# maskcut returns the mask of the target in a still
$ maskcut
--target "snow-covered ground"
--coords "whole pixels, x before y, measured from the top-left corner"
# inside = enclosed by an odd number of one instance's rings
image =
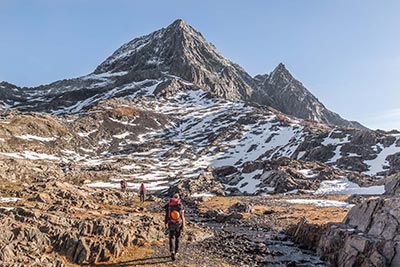
[[[388,161],[386,160],[387,156],[392,155],[398,153],[400,153],[400,147],[397,147],[396,144],[400,137],[397,137],[395,142],[390,146],[389,147],[385,147],[381,144],[376,145],[380,148],[377,149],[381,151],[375,159],[371,160],[363,161],[371,168],[366,173],[366,174],[371,175],[375,175],[380,172],[383,171],[385,166],[388,166]]]
[[[260,184],[260,180],[253,178],[256,176],[262,174],[263,170],[255,170],[254,172],[250,173],[242,173],[241,177],[242,179],[236,186],[232,186],[238,188],[240,192],[251,194],[255,193],[260,189],[256,187]],[[226,187],[230,187],[231,186],[226,186]]]
[[[317,199],[287,199],[286,202],[293,204],[307,204],[314,205],[320,207],[331,207],[346,208],[350,208],[354,206],[353,204],[350,204],[346,202],[340,201],[331,200]]]
[[[114,181],[109,182],[105,182],[99,181],[88,184],[86,185],[90,187],[103,188],[114,188],[119,189],[120,187],[120,183],[118,179],[114,179]],[[157,191],[166,189],[170,188],[168,183],[167,185],[165,181],[154,181],[152,182],[146,182],[145,185],[147,190],[150,191]],[[128,180],[127,185],[128,190],[131,190],[138,191],[141,184],[142,183],[138,183],[130,182]]]
[[[44,153],[39,153],[31,151],[23,151],[25,152],[15,153],[0,152],[0,155],[21,159],[38,160],[52,160],[57,161],[61,160],[61,158],[53,155],[51,155]]]
[[[232,165],[238,168],[246,161],[265,160],[277,157],[293,157],[308,134],[300,124],[301,120],[289,119],[284,123],[276,114],[267,110],[254,110],[257,108],[242,103],[211,97],[205,91],[199,90],[183,91],[169,98],[157,98],[151,97],[160,81],[146,80],[114,88],[106,98],[124,90],[137,89],[129,98],[142,97],[136,104],[142,109],[167,115],[171,120],[164,130],[144,129],[146,133],[136,134],[128,127],[137,127],[132,118],[109,118],[115,123],[120,124],[121,129],[108,136],[101,136],[96,143],[70,150],[61,150],[60,156],[30,151],[18,152],[0,152],[2,156],[34,160],[71,161],[90,166],[95,166],[108,163],[123,162],[118,168],[122,175],[131,175],[145,182],[153,189],[165,188],[171,180],[183,178],[195,178],[209,166],[215,167]],[[354,194],[379,194],[383,192],[383,186],[362,188],[344,179],[344,180],[322,182],[321,187],[316,193],[321,194]],[[372,175],[384,170],[387,156],[400,152],[400,147],[395,146],[400,136],[396,136],[396,142],[388,147],[378,144],[375,151],[380,152],[375,159],[364,162],[371,167],[367,173]],[[332,147],[334,155],[326,162],[335,167],[336,161],[344,156],[341,150],[344,145],[350,142],[351,136],[341,134],[342,138],[334,138],[341,132],[333,129],[328,136],[322,141],[322,145]],[[252,194],[258,192],[260,181],[256,177],[262,174],[263,170],[257,170],[251,173],[242,173],[240,182],[235,186],[240,192]],[[101,133],[100,128],[77,132],[78,137],[94,140]],[[54,141],[57,137],[44,137],[26,134],[15,137],[44,142]],[[310,180],[319,174],[309,169],[303,169],[296,171]],[[119,188],[119,183],[109,182],[107,183],[94,183],[89,186]],[[98,77],[94,74],[86,79],[96,79],[100,84],[114,75]],[[125,154],[107,150],[111,146],[130,152]],[[91,103],[93,99],[86,103],[81,103],[74,108],[80,109]],[[302,150],[296,157],[301,159],[306,153]],[[358,157],[357,153],[351,153],[346,156]],[[274,191],[274,188],[264,188],[264,191]],[[6,138],[0,137],[0,142],[6,142]]]
[[[371,195],[382,195],[385,191],[383,185],[379,186],[361,187],[345,178],[344,179],[325,181],[321,182],[320,187],[314,194],[350,194]]]
[[[20,200],[20,198],[10,197],[0,197],[0,202],[5,203],[10,203],[15,202],[19,200]]]
[[[190,196],[192,197],[211,197],[215,196],[215,195],[209,192],[205,192],[207,193],[195,193]]]
[[[18,138],[26,140],[32,140],[46,142],[53,141],[57,139],[53,137],[43,137],[31,135],[23,135],[21,136],[15,136]]]
[[[385,171],[385,167],[388,167],[389,164],[387,160],[386,161],[387,156],[395,154],[400,152],[400,146],[396,146],[400,138],[400,137],[395,135],[396,139],[393,144],[387,147],[380,143],[371,147],[377,154],[376,158],[369,160],[365,160],[364,163],[369,166],[369,170],[363,173],[370,175],[376,175],[381,172]],[[332,130],[329,134],[323,141],[320,145],[327,146],[334,146],[335,148],[334,155],[326,163],[336,166],[336,161],[344,156],[341,151],[342,147],[347,143],[350,143],[350,135],[348,134],[343,138],[335,138],[331,137],[333,133],[341,133],[336,130]],[[360,157],[360,155],[353,153],[349,153],[347,157]],[[298,160],[305,154],[298,154]]]

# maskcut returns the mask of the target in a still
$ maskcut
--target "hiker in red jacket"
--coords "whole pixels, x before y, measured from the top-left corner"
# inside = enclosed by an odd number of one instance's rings
[[[145,195],[146,189],[144,183],[142,183],[139,189],[140,201],[143,202],[145,201]]]
[[[177,256],[179,247],[179,239],[181,235],[185,228],[185,224],[184,211],[179,194],[174,194],[167,205],[165,207],[165,226],[169,235],[169,246],[172,260],[175,260]]]
[[[126,191],[127,187],[127,181],[124,179],[120,181],[121,191],[124,192]]]

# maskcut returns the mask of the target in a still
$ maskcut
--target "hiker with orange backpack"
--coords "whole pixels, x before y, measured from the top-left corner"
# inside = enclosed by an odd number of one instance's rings
[[[182,233],[185,229],[185,224],[184,211],[179,194],[174,194],[167,205],[165,207],[165,226],[167,230],[169,237],[169,246],[172,260],[175,260],[177,256],[179,247],[179,239]]]

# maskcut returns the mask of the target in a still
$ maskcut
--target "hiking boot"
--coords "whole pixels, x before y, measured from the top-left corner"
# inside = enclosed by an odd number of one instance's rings
[[[171,260],[174,261],[175,261],[175,253],[171,252]]]

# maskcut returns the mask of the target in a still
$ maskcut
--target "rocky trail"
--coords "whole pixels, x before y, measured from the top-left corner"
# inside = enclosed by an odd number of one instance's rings
[[[260,197],[200,197],[183,199],[187,210],[188,228],[183,239],[181,254],[173,264],[168,257],[167,238],[164,234],[162,207],[166,200],[152,194],[143,205],[138,200],[138,196],[133,192],[122,193],[117,189],[98,189],[85,186],[78,186],[64,182],[48,181],[19,184],[11,182],[1,182],[0,187],[1,196],[0,231],[0,261],[2,267],[15,266],[170,266],[282,266],[286,264],[299,264],[294,266],[324,266],[322,262],[311,253],[301,249],[286,237],[285,231],[298,222],[301,214],[313,222],[341,221],[347,212],[348,208],[336,207],[320,207],[308,204],[292,204],[287,200],[301,198],[316,198],[316,195],[304,196],[282,195]],[[345,197],[324,196],[325,201],[343,201]],[[298,255],[298,260],[291,255]]]

